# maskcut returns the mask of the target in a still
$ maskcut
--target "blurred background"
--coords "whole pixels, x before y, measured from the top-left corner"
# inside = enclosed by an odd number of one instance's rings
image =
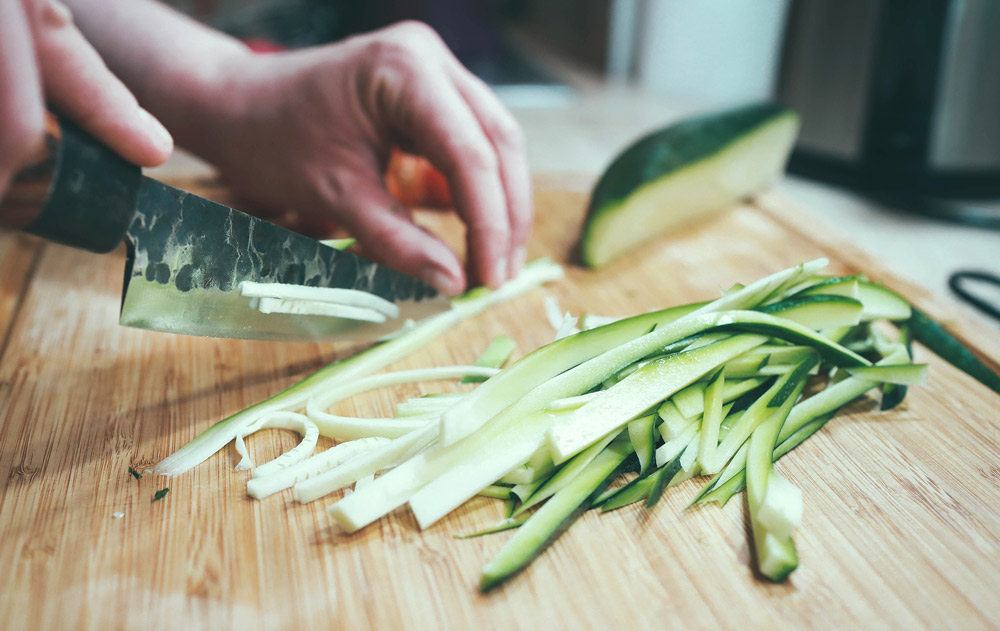
[[[990,0],[715,0],[709,3],[678,0],[272,0],[170,0],[177,8],[241,38],[262,51],[324,44],[411,18],[432,25],[464,64],[489,83],[515,109],[570,108],[596,88],[625,85],[650,95],[668,97],[674,110],[718,108],[753,100],[776,98],[799,111],[804,125],[790,171],[851,187],[928,196],[994,198],[1000,196],[1000,38],[1000,3]],[[594,171],[602,166],[591,152],[575,153],[575,164],[563,153],[553,152],[540,167]],[[665,115],[633,118],[640,130],[669,118]]]
[[[436,29],[462,62],[493,87],[524,127],[530,165],[535,172],[599,173],[623,147],[640,135],[686,115],[762,99],[775,99],[798,110],[803,124],[783,188],[802,205],[842,225],[859,245],[891,261],[906,274],[944,294],[948,274],[958,267],[988,267],[1000,273],[1000,101],[1000,2],[991,0],[477,0],[168,0],[174,7],[246,41],[261,52],[329,43],[406,19],[422,20]]]

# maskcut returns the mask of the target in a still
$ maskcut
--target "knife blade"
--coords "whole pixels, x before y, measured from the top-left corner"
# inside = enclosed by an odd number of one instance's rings
[[[124,239],[127,249],[120,320],[121,325],[189,335],[285,341],[370,340],[390,334],[409,319],[418,319],[448,309],[451,303],[435,289],[420,280],[249,215],[147,177],[70,122],[63,120],[48,129],[45,152],[19,173],[3,201],[0,215],[27,231],[61,243],[98,252],[113,251]],[[351,289],[367,292],[397,305],[400,315],[383,323],[339,317],[261,312],[238,289],[243,281]]]

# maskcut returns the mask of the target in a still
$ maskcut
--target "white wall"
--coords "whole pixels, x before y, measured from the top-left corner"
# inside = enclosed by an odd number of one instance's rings
[[[638,81],[644,87],[661,94],[708,106],[719,106],[772,97],[774,91],[788,0],[647,0],[642,7],[638,48]]]

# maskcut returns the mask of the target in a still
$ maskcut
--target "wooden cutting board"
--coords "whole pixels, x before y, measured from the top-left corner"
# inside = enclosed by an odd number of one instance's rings
[[[453,536],[490,526],[501,517],[501,503],[480,497],[423,533],[404,509],[350,537],[334,533],[324,511],[331,500],[300,506],[286,492],[259,502],[245,496],[246,473],[232,470],[238,458],[230,447],[182,477],[132,479],[128,467],[143,471],[215,421],[287,386],[326,363],[357,349],[348,345],[288,344],[190,338],[121,328],[116,325],[123,255],[96,256],[4,232],[0,237],[0,622],[3,629],[389,629],[740,628],[744,629],[997,628],[1000,622],[1000,397],[918,347],[918,359],[930,363],[930,381],[891,413],[880,413],[874,400],[859,401],[778,465],[804,492],[806,513],[796,538],[802,565],[786,584],[772,585],[753,577],[743,502],[684,511],[699,482],[674,487],[650,513],[637,505],[609,514],[588,513],[523,574],[487,597],[477,593],[480,568],[509,535],[457,540]],[[770,195],[640,250],[628,260],[596,274],[570,266],[566,280],[476,317],[394,368],[470,362],[498,332],[515,336],[521,354],[552,339],[544,316],[543,295],[554,295],[565,310],[618,316],[713,296],[736,281],[746,282],[803,260],[827,255],[833,272],[864,271],[901,291],[934,316],[947,320],[996,367],[1000,356],[997,332],[956,318],[947,304],[884,272],[877,263],[815,224],[778,196]],[[567,261],[587,197],[551,179],[540,182],[536,200],[538,222],[529,253]],[[355,402],[345,410],[362,415],[387,413],[395,400],[454,385],[428,384],[393,389]],[[248,440],[258,463],[297,443],[294,433],[273,430]],[[457,225],[443,216],[423,217],[458,241]],[[153,502],[154,491],[166,487],[170,494]]]

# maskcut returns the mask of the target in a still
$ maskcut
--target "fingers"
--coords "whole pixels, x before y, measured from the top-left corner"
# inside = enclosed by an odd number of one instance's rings
[[[456,86],[482,127],[496,154],[505,196],[508,219],[510,227],[510,253],[508,273],[511,278],[518,274],[525,260],[525,247],[530,235],[533,219],[533,211],[530,178],[524,154],[523,136],[518,124],[489,88],[480,80],[458,64],[457,59],[452,73]]]
[[[38,144],[42,142],[44,105],[41,85],[30,30],[20,2],[0,2],[0,40],[3,44],[3,51],[0,55],[0,198],[4,195],[10,180],[31,154]]]
[[[322,206],[337,207],[339,220],[364,247],[366,256],[399,271],[416,276],[450,297],[459,294],[466,285],[460,262],[448,246],[437,237],[413,223],[409,211],[392,198],[380,184],[376,172],[373,168],[371,173],[355,173],[331,175],[320,186],[321,196],[330,201]]]
[[[120,80],[112,74],[98,54],[74,25],[68,9],[56,0],[43,0],[32,3],[30,20],[35,38],[37,57],[47,101],[62,114],[73,120],[89,133],[127,160],[142,166],[155,166],[165,161],[172,151],[173,141],[166,129],[148,112],[139,106],[135,98]]]
[[[506,281],[509,264],[510,246],[510,226],[497,155],[474,115],[453,85],[441,75],[421,77],[408,96],[410,112],[405,127],[419,152],[427,157],[448,179],[457,210],[467,225],[468,262],[474,278],[494,288]]]
[[[373,73],[376,78],[374,92],[380,96],[376,111],[385,113],[392,131],[407,138],[415,149],[445,174],[458,212],[467,225],[468,264],[474,278],[492,287],[498,286],[520,267],[531,218],[528,177],[523,157],[519,131],[510,116],[482,84],[474,83],[432,30],[422,25],[409,24],[384,31],[372,52]]]

